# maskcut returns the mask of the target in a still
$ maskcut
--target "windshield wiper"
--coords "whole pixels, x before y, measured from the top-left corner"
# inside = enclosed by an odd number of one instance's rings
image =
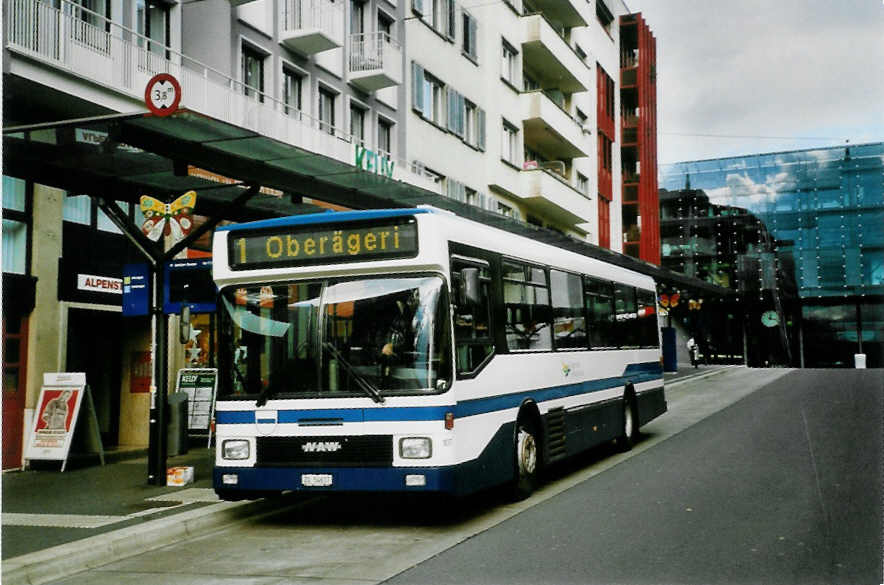
[[[338,349],[331,342],[324,342],[323,347],[336,359],[340,362],[351,375],[359,387],[370,397],[377,403],[384,403],[385,400],[380,391],[375,386],[356,371],[355,367],[346,360]]]

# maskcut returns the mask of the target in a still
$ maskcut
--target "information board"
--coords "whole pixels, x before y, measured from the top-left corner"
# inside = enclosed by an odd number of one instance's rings
[[[210,425],[213,414],[214,404],[217,388],[217,368],[185,368],[178,371],[176,390],[180,392],[185,392],[188,396],[188,431],[210,431]]]

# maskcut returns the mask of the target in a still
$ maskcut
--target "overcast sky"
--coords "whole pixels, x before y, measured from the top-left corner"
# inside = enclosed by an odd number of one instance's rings
[[[664,163],[843,144],[884,141],[884,0],[624,0],[631,11],[642,13],[657,38],[659,163]]]

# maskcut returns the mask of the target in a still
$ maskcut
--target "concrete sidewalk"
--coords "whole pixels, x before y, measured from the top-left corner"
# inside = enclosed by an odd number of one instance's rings
[[[195,482],[183,487],[147,485],[147,458],[136,452],[136,458],[124,458],[103,466],[91,461],[72,462],[64,473],[57,470],[58,466],[4,473],[2,479],[2,582],[6,585],[16,583],[44,583],[116,559],[156,548],[251,517],[275,506],[272,502],[221,502],[210,485],[215,450],[202,447],[168,459],[168,466],[193,466]]]

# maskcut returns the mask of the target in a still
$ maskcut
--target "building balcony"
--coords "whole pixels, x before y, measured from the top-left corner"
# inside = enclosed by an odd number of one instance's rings
[[[532,4],[537,11],[541,12],[551,21],[560,23],[567,28],[583,26],[587,26],[592,20],[588,8],[588,3],[581,0],[534,0]]]
[[[284,0],[281,7],[279,40],[281,44],[303,55],[311,55],[343,46],[344,35],[343,26],[344,21],[341,4],[330,0]]]
[[[567,183],[565,179],[560,177],[554,172],[544,169],[537,168],[520,171],[520,196],[525,206],[556,223],[570,226],[575,229],[577,225],[589,222],[591,218],[590,214],[592,207],[588,197]]]
[[[592,146],[587,139],[580,124],[551,99],[540,90],[521,94],[524,141],[526,145],[552,159],[563,160],[588,156]]]
[[[573,93],[586,91],[593,86],[592,78],[590,69],[576,53],[540,13],[522,17],[523,30],[522,47],[524,63],[538,76],[537,82],[544,88],[557,88],[566,93]],[[563,0],[560,4],[569,4]]]
[[[266,93],[244,86],[242,82],[167,47],[158,48],[156,43],[94,13],[88,13],[92,22],[85,22],[80,15],[86,11],[77,5],[77,13],[63,0],[61,10],[36,0],[4,0],[4,49],[9,53],[4,62],[6,88],[39,86],[63,99],[78,98],[94,107],[120,112],[145,111],[144,94],[148,81],[158,73],[170,73],[181,85],[181,107],[253,131],[290,147],[280,164],[293,171],[307,173],[354,166],[356,142],[348,132],[296,109]],[[426,178],[412,172],[404,160],[395,160],[393,179],[438,191]]]
[[[355,34],[350,36],[349,67],[349,83],[366,92],[372,92],[388,87],[402,84],[402,54],[400,45],[387,34],[378,32],[374,33]]]

